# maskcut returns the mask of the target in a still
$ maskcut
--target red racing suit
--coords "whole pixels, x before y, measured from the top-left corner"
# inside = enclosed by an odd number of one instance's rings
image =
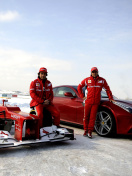
[[[102,88],[104,88],[109,98],[109,99],[113,100],[112,92],[111,91],[105,79],[101,77],[97,76],[95,79],[91,76],[86,78],[78,85],[78,92],[81,98],[82,98],[86,95],[84,95],[82,89],[85,85],[87,88],[87,92],[88,90],[87,97],[87,98],[85,102],[84,119],[84,130],[86,131],[90,130],[93,131],[96,118],[97,110],[98,110],[98,106],[100,103],[101,98],[101,94]]]
[[[31,82],[30,87],[30,95],[32,99],[30,103],[30,107],[36,107],[37,114],[40,119],[40,129],[43,125],[43,108],[45,107],[51,114],[54,118],[54,125],[55,125],[59,126],[60,122],[60,114],[56,108],[54,106],[52,101],[53,99],[53,94],[52,85],[50,81],[46,79],[45,81],[42,80],[38,78]],[[43,104],[45,100],[49,100],[49,105],[45,105]]]

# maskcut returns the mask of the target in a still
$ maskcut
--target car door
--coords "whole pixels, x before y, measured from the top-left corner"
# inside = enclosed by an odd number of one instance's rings
[[[61,120],[67,121],[68,122],[72,122],[76,123],[77,121],[77,104],[75,100],[76,100],[76,94],[73,89],[63,86],[65,87],[61,87],[55,88],[54,93],[55,91],[53,102],[56,107],[59,111],[60,112],[60,116]],[[67,92],[71,92],[74,97],[66,97],[64,94]]]
[[[85,103],[82,101],[83,100],[78,98],[76,101],[78,102],[76,102],[77,104],[77,123],[83,125],[84,111],[84,107]]]
[[[84,114],[84,110],[85,102],[82,98],[78,97],[78,99],[76,99],[77,103],[77,123],[83,125]],[[82,92],[83,90],[83,94],[85,95],[86,98],[87,96],[87,91],[86,87],[83,87]]]

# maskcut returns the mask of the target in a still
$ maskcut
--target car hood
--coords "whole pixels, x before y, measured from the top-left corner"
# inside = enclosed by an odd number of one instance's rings
[[[128,105],[132,107],[132,100],[125,100],[119,99],[115,99],[116,102],[122,103]]]
[[[132,107],[132,100],[125,100],[114,98],[115,102],[124,104],[125,105],[130,105],[128,106]],[[101,98],[101,102],[105,102],[110,100],[107,98]]]

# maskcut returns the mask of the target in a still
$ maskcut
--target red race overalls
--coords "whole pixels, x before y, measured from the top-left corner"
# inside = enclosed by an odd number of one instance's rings
[[[40,79],[38,78],[31,82],[30,87],[30,95],[32,99],[30,103],[30,107],[35,107],[37,112],[37,114],[40,119],[39,125],[40,123],[40,128],[44,127],[43,126],[43,108],[46,108],[51,114],[51,115],[54,119],[53,123],[55,124],[53,125],[59,126],[60,122],[60,114],[53,104],[52,102],[53,98],[53,94],[52,85],[50,81],[46,79],[46,81],[44,82]],[[50,104],[48,105],[44,105],[44,100],[49,100],[50,102]]]
[[[87,98],[85,102],[84,115],[84,130],[87,131],[92,131],[94,130],[94,126],[96,118],[97,110],[98,112],[98,107],[100,103],[101,98],[101,94],[102,88],[104,88],[110,100],[114,100],[113,99],[112,93],[105,79],[101,77],[97,76],[98,77],[94,78],[91,76],[89,77],[84,79],[78,86],[78,92],[81,98],[85,97],[84,96],[82,89],[85,85],[87,88],[87,92],[88,90],[87,97]]]

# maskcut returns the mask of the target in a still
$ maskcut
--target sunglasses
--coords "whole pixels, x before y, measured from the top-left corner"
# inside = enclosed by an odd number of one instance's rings
[[[92,71],[92,73],[97,73],[97,71]]]

